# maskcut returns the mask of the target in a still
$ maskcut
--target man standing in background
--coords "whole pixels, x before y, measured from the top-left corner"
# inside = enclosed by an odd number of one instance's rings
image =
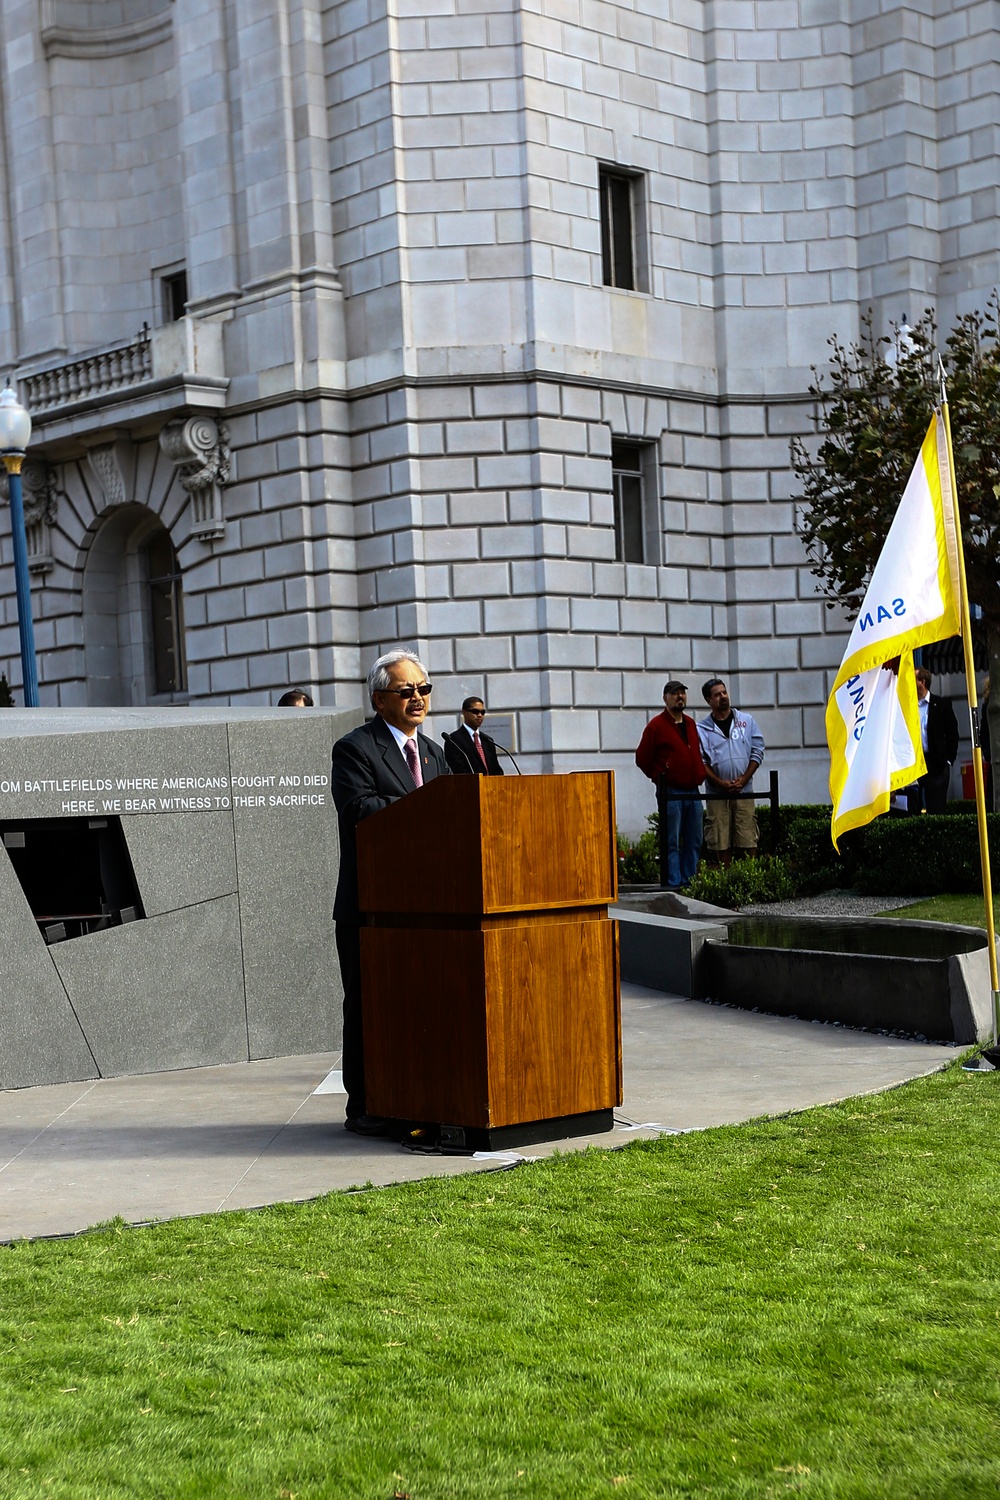
[[[702,840],[703,816],[701,801],[697,794],[706,774],[696,722],[685,714],[687,687],[677,679],[666,682],[663,694],[665,709],[646,726],[635,755],[638,768],[656,783],[660,828],[660,879],[666,889],[676,891],[689,882],[697,872]]]
[[[465,699],[462,705],[463,725],[452,733],[443,735],[446,759],[453,774],[503,775],[494,740],[480,729],[486,710],[482,698],[473,696]]]
[[[708,799],[705,809],[705,845],[717,862],[729,866],[734,854],[751,857],[757,853],[758,836],[754,801],[737,797],[750,784],[764,757],[764,739],[752,715],[733,711],[724,680],[714,676],[703,684],[702,693],[711,713],[698,726],[708,790],[725,796]]]
[[[931,674],[925,667],[918,667],[915,672],[922,741],[927,770],[908,794],[910,812],[921,812],[921,802],[928,814],[945,814],[951,771],[958,750],[959,729],[951,701],[930,693]]]

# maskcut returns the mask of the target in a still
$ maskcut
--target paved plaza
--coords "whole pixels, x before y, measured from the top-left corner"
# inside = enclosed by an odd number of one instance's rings
[[[0,1239],[72,1234],[117,1216],[132,1224],[312,1198],[324,1192],[488,1169],[585,1145],[619,1146],[639,1136],[698,1129],[791,1111],[885,1088],[942,1068],[959,1050],[759,1014],[675,997],[627,983],[623,986],[624,1102],[609,1133],[474,1158],[416,1155],[387,1140],[360,1139],[343,1130],[343,1096],[337,1093],[339,1054],[327,1053],[8,1091],[0,1095]]]

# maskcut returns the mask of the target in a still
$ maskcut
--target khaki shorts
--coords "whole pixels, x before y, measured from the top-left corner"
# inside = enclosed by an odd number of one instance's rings
[[[731,850],[756,848],[758,844],[758,828],[755,813],[755,804],[752,799],[707,800],[705,804],[704,835],[705,845],[709,852],[719,853]]]

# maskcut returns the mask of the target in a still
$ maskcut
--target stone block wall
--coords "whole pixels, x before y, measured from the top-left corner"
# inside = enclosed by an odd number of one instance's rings
[[[730,678],[736,700],[758,715],[787,783],[786,795],[823,797],[825,771],[821,706],[841,654],[842,618],[828,619],[793,533],[787,470],[789,434],[808,424],[803,405],[728,406],[631,394],[549,380],[418,386],[378,398],[353,413],[356,445],[367,437],[363,423],[388,447],[381,464],[364,469],[374,498],[356,507],[358,586],[363,660],[398,639],[416,643],[437,683],[435,723],[449,729],[465,695],[481,693],[493,710],[515,714],[518,747],[530,769],[566,770],[597,760],[618,770],[623,826],[640,827],[650,794],[631,757],[648,716],[659,709],[663,680],[676,673],[690,680],[692,708],[701,709],[700,682],[717,671]],[[610,457],[613,437],[651,444],[655,450],[663,560],[656,566],[615,562]],[[392,453],[420,455],[401,463]]]
[[[143,0],[136,47],[118,56],[52,50],[29,0],[10,0],[2,17],[4,86],[24,107],[4,123],[7,219],[0,241],[0,345],[22,371],[128,334],[166,257],[186,262],[194,314],[223,326],[230,472],[222,494],[224,535],[207,542],[193,536],[187,493],[156,443],[168,411],[79,414],[70,437],[37,438],[58,487],[52,565],[33,587],[44,701],[69,705],[92,700],[88,575],[105,524],[139,506],[166,523],[182,563],[190,697],[199,702],[264,704],[298,680],[329,704],[358,707],[371,657],[400,640],[418,646],[436,680],[434,728],[445,729],[468,692],[513,715],[526,770],[615,765],[622,825],[636,830],[652,801],[631,754],[668,674],[688,679],[696,709],[704,676],[728,675],[736,701],[760,717],[787,797],[824,797],[823,703],[842,650],[844,620],[818,598],[796,532],[788,439],[811,428],[806,388],[832,334],[849,341],[870,302],[879,328],[934,301],[942,324],[983,300],[1000,276],[995,152],[998,124],[996,9],[966,0],[668,0],[283,0]],[[640,291],[603,286],[597,176],[603,164],[638,177]],[[648,565],[615,562],[610,454],[615,439],[643,445],[649,454]],[[13,587],[0,597],[0,666],[19,682]],[[86,196],[68,173],[86,143]],[[10,540],[0,522],[0,561],[9,580]],[[128,632],[134,600],[105,634]]]

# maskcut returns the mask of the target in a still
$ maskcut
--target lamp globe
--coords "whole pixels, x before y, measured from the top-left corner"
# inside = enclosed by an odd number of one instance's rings
[[[31,419],[27,410],[21,405],[8,381],[7,385],[0,395],[0,454],[24,454],[29,442],[31,433]]]

